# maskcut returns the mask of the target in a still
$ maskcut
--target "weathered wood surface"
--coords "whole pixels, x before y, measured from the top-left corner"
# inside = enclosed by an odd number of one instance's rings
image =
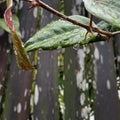
[[[80,102],[81,93],[80,84],[81,84],[83,80],[83,76],[82,76],[84,71],[83,70],[81,66],[82,65],[84,66],[84,54],[83,49],[78,47],[78,48],[74,46],[75,47],[66,48],[65,51],[65,71],[65,87],[64,91],[65,107],[65,120],[78,120],[82,119],[81,114],[82,114],[81,111],[82,107],[81,106],[81,100]],[[85,11],[81,8],[83,3],[82,2],[81,0],[80,1],[74,0],[69,0],[71,1],[65,0],[65,13],[66,15],[77,14],[84,14]],[[81,75],[81,76],[78,75],[82,74]],[[81,81],[81,83],[78,82]],[[83,54],[81,54],[82,52]]]
[[[58,120],[59,118],[58,109],[59,105],[58,107],[57,90],[58,90],[57,86],[58,76],[57,57],[57,51],[39,51],[38,59],[37,72],[37,77],[35,83],[35,88],[34,105],[34,119],[37,120]],[[46,24],[50,22],[57,17],[54,16],[54,15],[47,11],[43,9],[41,9],[41,19],[40,26],[42,27],[46,25]],[[43,0],[43,1],[51,6],[56,9],[58,9],[58,1],[54,0],[50,1],[46,0]]]
[[[120,107],[120,103],[118,99],[118,96],[116,84],[116,75],[115,70],[114,57],[114,53],[112,41],[108,42],[105,42],[97,43],[95,47],[95,53],[96,63],[95,70],[96,88],[96,92],[95,109],[95,116],[97,120],[120,120],[120,113],[119,115]]]

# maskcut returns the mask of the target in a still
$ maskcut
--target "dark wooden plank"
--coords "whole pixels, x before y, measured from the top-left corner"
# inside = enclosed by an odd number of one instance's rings
[[[38,65],[37,72],[37,78],[35,84],[35,88],[34,105],[34,119],[37,120],[58,120],[58,108],[57,91],[57,82],[58,78],[57,61],[57,52],[55,51],[39,51]],[[56,18],[54,15],[49,12],[45,10],[41,9],[41,21],[40,26],[42,27],[44,26],[51,21]],[[56,9],[58,9],[58,1],[52,0],[54,1],[43,0],[43,1],[51,6]]]
[[[69,47],[71,48],[66,48],[65,51],[65,87],[64,91],[65,107],[65,120],[80,120],[81,118],[81,113],[80,96],[80,92],[79,85],[77,83],[77,79],[80,79],[76,77],[78,76],[76,75],[80,72],[81,72],[82,75],[82,71],[80,71],[80,67],[79,62],[78,51],[74,49],[72,48],[74,47]],[[81,10],[81,3],[82,1],[77,2],[77,1],[72,0],[68,1],[68,0],[63,1],[65,2],[65,13],[66,15],[77,14],[81,14],[81,11],[78,10],[79,7]],[[82,52],[82,49],[81,50]]]
[[[95,54],[96,62],[95,60],[96,65],[95,68],[96,86],[96,92],[95,109],[95,114],[96,120],[120,120],[120,113],[119,115],[120,107],[120,103],[118,99],[118,95],[116,87],[116,75],[115,71],[114,56],[113,46],[112,41],[108,41],[110,42],[104,42],[96,43],[95,50]]]
[[[38,66],[38,70],[36,82],[35,88],[34,111],[34,119],[43,120],[49,119],[52,120],[57,120],[58,118],[58,110],[57,93],[57,58],[56,51],[52,52],[48,51],[44,51],[46,52],[41,52],[39,56]]]
[[[81,115],[79,114],[81,114],[80,111],[81,107],[80,102],[80,95],[79,86],[78,88],[79,84],[77,87],[77,83],[76,76],[79,71],[80,68],[79,67],[77,56],[77,51],[75,50],[72,49],[74,48],[67,48],[65,51],[65,87],[64,92],[65,98],[64,96],[65,102],[65,119],[72,120],[78,119],[79,120]]]
[[[90,110],[93,110],[92,106],[93,104],[93,82],[94,75],[93,70],[94,72],[93,55],[94,47],[91,43],[91,45],[83,46],[80,47],[79,45],[73,46],[73,48],[67,48],[65,51],[65,109],[65,119],[68,120],[89,120],[90,118]],[[79,14],[83,15],[87,17],[88,15],[88,14],[84,7],[83,1],[81,0],[80,1],[74,0],[69,1],[65,0],[65,14],[69,15],[72,14]]]

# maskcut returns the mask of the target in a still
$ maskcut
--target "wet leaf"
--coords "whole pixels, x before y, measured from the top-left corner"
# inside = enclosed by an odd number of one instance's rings
[[[112,25],[120,28],[120,1],[118,0],[84,0],[84,3],[87,10],[93,15],[107,22]]]
[[[40,30],[25,43],[25,47],[26,51],[30,51],[41,48],[44,49],[55,49],[59,47],[59,46],[63,47],[72,46],[76,44],[81,44],[79,45],[87,44],[87,43],[95,41],[95,37],[97,36],[97,32],[96,34],[95,32],[93,36],[90,32],[87,36],[86,41],[85,39],[86,29],[83,28],[66,21],[62,20],[57,20],[59,21],[52,22],[52,23],[47,25],[47,26]],[[71,17],[71,18],[83,23],[87,25],[89,25],[89,19],[82,16],[76,15],[72,16]],[[93,22],[93,26],[97,26],[94,24]]]

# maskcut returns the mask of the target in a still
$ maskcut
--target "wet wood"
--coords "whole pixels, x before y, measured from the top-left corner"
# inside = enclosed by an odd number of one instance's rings
[[[35,82],[35,88],[34,105],[34,119],[39,120],[58,120],[59,116],[58,105],[57,93],[58,77],[57,57],[57,51],[39,51],[38,65],[37,68],[37,78]],[[42,13],[40,25],[42,27],[46,25],[48,23],[56,18],[56,16],[55,16],[49,12],[43,9],[41,9],[41,13]],[[53,0],[53,1],[44,0],[42,1],[48,4],[53,7],[53,8],[58,9],[58,1]]]
[[[72,48],[74,47],[69,47],[71,48],[66,48],[65,51],[65,59],[64,57],[65,61],[65,85],[64,83],[65,87],[64,92],[65,108],[65,119],[68,120],[77,120],[75,119],[80,120],[81,118],[81,112],[80,97],[80,93],[78,85],[77,87],[77,82],[76,77],[77,73],[80,69],[78,57],[77,52],[78,51]],[[68,15],[75,14],[75,11],[78,15],[79,13],[80,12],[76,9],[77,7],[76,1],[72,0],[68,1],[68,0],[63,1],[65,2],[65,14]]]
[[[110,120],[119,120],[120,118],[120,113],[119,115],[120,107],[120,103],[118,99],[118,96],[116,84],[116,77],[115,70],[114,57],[112,41],[109,42],[99,43],[96,44],[95,51],[96,64],[95,68],[96,86],[96,92],[95,109],[95,116],[97,120],[105,120],[109,119]],[[109,112],[109,116],[108,114]]]

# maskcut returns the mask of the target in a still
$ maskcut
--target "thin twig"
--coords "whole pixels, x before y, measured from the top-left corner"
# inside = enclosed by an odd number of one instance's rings
[[[112,37],[113,35],[120,34],[120,31],[115,32],[111,32],[105,31],[102,30],[97,27],[93,27],[92,24],[91,20],[90,22],[90,26],[79,22],[73,19],[72,19],[65,15],[56,10],[43,2],[39,0],[24,0],[31,3],[32,4],[31,8],[38,6],[39,6],[45,9],[58,16],[61,18],[63,18],[63,19],[72,23],[81,27],[85,28],[87,31],[88,32],[93,32],[91,31],[95,32],[99,33],[99,34],[107,37],[108,38]],[[91,19],[92,21],[92,17],[91,15]]]

